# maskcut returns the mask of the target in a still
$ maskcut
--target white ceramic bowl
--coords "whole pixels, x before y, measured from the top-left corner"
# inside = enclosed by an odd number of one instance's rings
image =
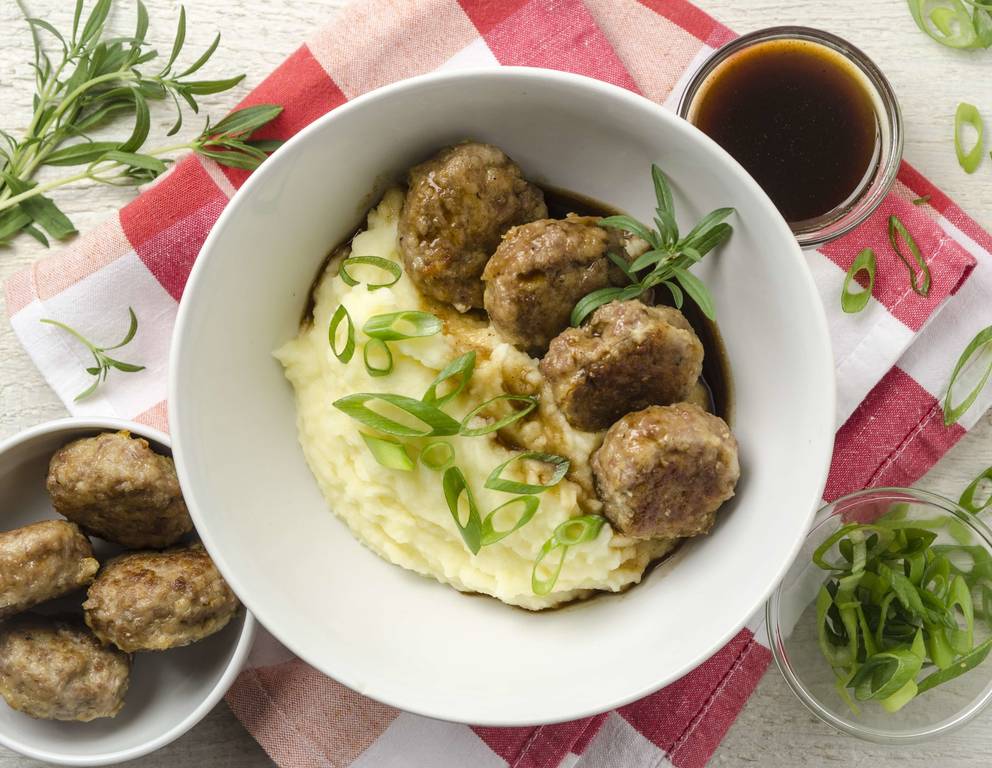
[[[759,609],[802,543],[824,483],[833,441],[834,374],[824,314],[804,259],[787,225],[761,190],[725,152],[694,128],[638,95],[590,79],[544,70],[510,68],[442,73],[402,82],[355,100],[309,126],[268,160],[232,200],[209,236],[192,273],[180,309],[171,359],[170,418],[181,482],[200,534],[224,574],[258,619],[298,655],[337,680],[380,701],[429,716],[478,724],[511,725],[567,720],[613,707],[645,695],[692,669],[718,649]],[[329,249],[349,233],[386,184],[445,144],[471,137],[502,146],[530,178],[610,202],[650,222],[654,206],[649,163],[656,162],[671,176],[682,221],[688,224],[719,205],[737,207],[733,239],[697,271],[713,292],[736,384],[735,431],[740,441],[743,473],[736,500],[727,505],[713,534],[691,542],[631,591],[560,611],[536,615],[486,599],[473,598],[384,562],[360,545],[328,509],[298,447],[293,393],[270,352],[296,334],[311,283]]]
[[[135,654],[130,683],[122,711],[114,718],[82,723],[36,720],[10,708],[0,699],[0,744],[32,758],[61,765],[84,766],[106,765],[141,757],[175,740],[203,718],[229,689],[250,651],[255,625],[251,615],[242,610],[222,631],[198,643],[171,651]],[[49,422],[27,430],[0,444],[0,530],[8,530],[42,520],[60,518],[53,510],[44,486],[51,454],[69,441],[107,431],[127,430],[148,440],[158,452],[169,453],[169,438],[159,431],[136,423],[112,419],[73,418]],[[78,611],[85,594],[81,591],[33,609],[42,612]],[[93,538],[95,554],[100,561],[120,552],[120,548]]]

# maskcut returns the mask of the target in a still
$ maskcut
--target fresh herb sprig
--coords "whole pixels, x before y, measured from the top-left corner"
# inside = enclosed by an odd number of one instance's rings
[[[192,78],[209,60],[219,45],[220,34],[196,60],[182,70],[177,63],[186,38],[186,14],[181,6],[176,34],[167,61],[157,69],[151,64],[159,57],[146,40],[149,22],[144,4],[137,2],[135,30],[131,36],[110,36],[107,24],[113,0],[97,0],[84,19],[84,0],[76,0],[71,33],[65,34],[45,20],[25,15],[32,34],[35,87],[32,116],[26,129],[18,136],[0,128],[0,245],[22,232],[48,245],[47,236],[61,241],[77,231],[70,220],[45,193],[82,180],[117,186],[144,184],[164,172],[177,153],[191,150],[227,166],[251,170],[259,165],[279,142],[251,140],[252,133],[275,118],[283,109],[276,105],[258,105],[237,111],[212,126],[208,117],[204,130],[193,140],[144,149],[151,127],[149,102],[172,99],[177,116],[167,135],[172,136],[183,126],[183,102],[195,113],[199,113],[198,97],[225,91],[240,83],[244,75],[218,79]],[[92,140],[89,132],[126,117],[133,119],[130,135],[118,140]],[[44,166],[57,167],[82,166],[82,170],[41,184],[32,180]]]
[[[94,377],[92,384],[74,398],[76,402],[85,399],[94,393],[100,384],[105,381],[111,369],[115,369],[124,373],[132,373],[144,370],[144,366],[121,361],[109,356],[107,352],[125,347],[134,337],[138,328],[138,320],[134,311],[129,307],[129,327],[123,338],[116,345],[101,347],[90,341],[75,329],[60,321],[44,317],[40,322],[55,326],[67,332],[84,344],[93,356],[95,365],[86,368],[86,372]]]
[[[635,298],[655,286],[664,285],[669,291],[677,308],[682,308],[686,293],[707,317],[714,321],[716,313],[714,302],[706,286],[689,270],[704,256],[729,238],[734,229],[723,221],[736,211],[732,208],[720,208],[703,217],[687,235],[680,237],[671,188],[664,174],[656,164],[652,164],[651,170],[657,203],[654,229],[629,216],[621,215],[603,218],[599,223],[602,227],[619,229],[641,237],[651,248],[629,264],[621,256],[610,254],[611,261],[622,270],[630,282],[628,286],[599,289],[582,298],[573,308],[570,319],[573,326],[577,326],[600,306],[615,300],[620,301]]]

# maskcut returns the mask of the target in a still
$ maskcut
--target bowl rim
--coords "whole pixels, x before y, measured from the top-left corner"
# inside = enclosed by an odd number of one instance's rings
[[[813,715],[828,725],[844,733],[869,742],[890,745],[904,745],[918,743],[945,735],[967,724],[992,704],[992,679],[979,697],[952,716],[934,724],[902,732],[890,731],[857,723],[846,717],[841,717],[822,705],[793,670],[784,647],[778,619],[782,590],[786,584],[780,583],[767,600],[764,613],[770,647],[776,665],[792,692]],[[952,500],[924,489],[881,486],[854,491],[822,506],[817,512],[804,544],[818,527],[837,514],[837,505],[882,494],[891,494],[904,500],[907,495],[919,503],[938,508],[945,514],[954,517],[976,533],[986,550],[992,555],[992,527],[978,516],[968,512]]]
[[[79,756],[37,748],[23,743],[17,737],[0,730],[0,745],[27,757],[58,765],[75,766],[104,766],[142,757],[167,745],[187,732],[208,714],[227,692],[244,666],[252,647],[258,626],[251,612],[245,607],[243,623],[230,661],[215,685],[188,715],[173,727],[138,746],[85,756]],[[64,434],[68,437],[81,431],[97,430],[116,431],[125,430],[172,450],[170,437],[162,431],[144,424],[112,417],[67,417],[41,423],[23,430],[0,442],[0,456],[17,447],[51,434]]]
[[[590,77],[557,70],[521,66],[477,67],[449,70],[440,70],[394,82],[353,98],[321,116],[294,135],[236,191],[213,226],[194,263],[184,290],[184,296],[196,287],[204,271],[210,252],[241,204],[255,188],[264,185],[278,164],[279,155],[323,130],[327,124],[352,111],[402,92],[442,83],[492,78],[517,79],[524,84],[539,82],[589,90],[606,99],[624,101],[629,108],[647,111],[668,131],[687,134],[737,172],[741,180],[768,211],[777,226],[806,287],[811,320],[822,343],[808,352],[808,358],[821,373],[822,398],[817,407],[827,425],[818,456],[811,457],[822,465],[815,488],[810,489],[809,509],[805,514],[805,531],[819,506],[828,477],[835,437],[836,379],[827,315],[800,247],[786,221],[760,186],[730,154],[704,133],[663,106],[624,88]],[[354,679],[346,666],[319,663],[300,651],[297,641],[263,618],[271,613],[262,604],[256,604],[226,560],[200,510],[194,489],[190,488],[183,447],[185,435],[179,369],[187,339],[192,337],[190,301],[181,301],[176,319],[170,352],[168,394],[170,431],[175,441],[174,458],[192,516],[204,544],[223,575],[258,619],[288,650],[319,671],[355,691],[397,709],[440,720],[490,727],[517,727],[564,722],[609,711],[646,697],[699,666],[727,644],[760,609],[790,566],[806,537],[797,536],[791,550],[762,589],[749,611],[729,625],[727,630],[692,655],[692,661],[679,671],[645,681],[640,687],[594,705],[583,705],[535,719],[506,714],[462,714],[457,706],[445,711],[383,692],[376,683]]]

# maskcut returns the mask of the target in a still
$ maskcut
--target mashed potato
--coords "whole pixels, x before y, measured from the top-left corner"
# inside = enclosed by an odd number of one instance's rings
[[[592,488],[589,459],[603,435],[574,431],[556,408],[533,359],[500,341],[482,317],[464,316],[424,299],[405,274],[391,287],[369,292],[363,278],[380,281],[383,273],[364,266],[348,270],[362,283],[351,288],[338,277],[338,261],[331,262],[316,288],[313,322],[275,353],[295,389],[300,440],[308,462],[329,505],[363,543],[386,560],[464,591],[488,594],[512,605],[538,610],[590,595],[595,590],[618,591],[639,581],[648,564],[672,548],[671,541],[637,541],[614,534],[607,523],[595,540],[570,548],[552,593],[542,596],[533,594],[531,580],[533,561],[558,524],[573,516],[598,512],[601,507]],[[389,392],[420,399],[439,371],[455,357],[471,349],[477,352],[476,368],[468,388],[443,408],[458,419],[482,402],[504,392],[540,395],[540,408],[511,427],[482,437],[446,437],[476,498],[482,517],[512,496],[483,487],[491,470],[524,448],[566,455],[573,462],[569,477],[539,496],[540,506],[532,520],[513,534],[472,554],[463,543],[442,494],[441,474],[419,464],[409,473],[379,466],[360,436],[361,425],[331,405],[336,399],[359,392]],[[390,342],[395,364],[391,374],[373,379],[362,363],[363,325],[371,315],[410,309],[428,310],[445,320],[444,332],[433,337]],[[394,188],[369,215],[367,229],[353,238],[351,255],[376,255],[400,263],[396,226],[404,195]],[[354,322],[358,347],[349,364],[340,363],[329,348],[327,333],[332,314],[343,302]],[[505,477],[539,483],[541,466],[521,467],[518,461]],[[513,504],[496,528],[509,528],[522,507]],[[408,440],[410,447],[420,448],[427,440]]]

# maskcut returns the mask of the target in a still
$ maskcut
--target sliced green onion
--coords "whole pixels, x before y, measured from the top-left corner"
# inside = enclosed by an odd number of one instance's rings
[[[893,249],[909,270],[911,287],[916,293],[924,297],[928,296],[931,283],[931,275],[929,266],[923,257],[915,240],[901,221],[896,215],[889,216],[888,233],[890,242]],[[909,249],[915,262],[915,268],[904,253],[899,243],[900,238]],[[922,276],[922,283],[919,282],[919,276]]]
[[[453,519],[468,549],[474,554],[478,553],[482,545],[482,525],[477,505],[473,495],[461,470],[453,465],[444,472],[442,483],[444,495]],[[459,507],[459,500],[464,491],[468,506],[468,513],[466,521],[462,522]]]
[[[420,437],[454,435],[458,432],[459,422],[438,409],[413,398],[387,393],[358,393],[341,398],[333,403],[336,408],[363,424],[380,432],[400,437]],[[427,429],[418,429],[401,423],[380,414],[367,406],[370,401],[379,401],[398,408],[424,424]]]
[[[563,566],[568,547],[558,542],[553,535],[543,545],[533,565],[531,582],[533,594],[542,596],[550,593],[557,581]],[[548,577],[543,579],[538,576],[539,567],[546,557],[557,549],[561,550],[557,563]]]
[[[975,478],[966,488],[961,495],[958,504],[964,509],[973,514],[979,514],[992,504],[992,489],[990,489],[984,500],[981,504],[976,504],[975,497],[981,487],[986,484],[992,484],[992,466],[990,466]]]
[[[973,357],[992,350],[987,348],[992,340],[992,325],[978,333],[965,348],[958,360],[952,372],[943,404],[944,422],[945,426],[949,426],[958,422],[961,417],[972,406],[992,375],[992,355],[988,355],[987,367],[978,382],[964,399],[956,405],[952,405],[952,394],[958,378],[965,369],[969,369]]]
[[[910,650],[893,650],[876,654],[866,659],[847,687],[855,688],[855,698],[860,701],[885,699],[900,690],[919,673],[922,667],[922,660]]]
[[[343,259],[339,269],[339,274],[342,280],[348,285],[354,287],[360,283],[347,270],[348,266],[363,265],[369,265],[380,269],[390,274],[393,280],[383,283],[369,283],[367,287],[369,291],[391,286],[398,282],[402,274],[401,267],[396,263],[388,259],[375,256],[359,256]]]
[[[596,539],[607,519],[600,515],[585,515],[568,519],[556,527],[553,536],[557,541],[566,546],[575,546]]]
[[[531,396],[506,394],[502,394],[490,399],[469,412],[463,419],[458,434],[469,437],[482,436],[499,430],[513,423],[527,415],[537,407],[537,399]],[[493,403],[501,401],[527,403],[524,407],[482,427],[472,428],[468,426],[480,413]]]
[[[843,286],[841,298],[842,310],[847,313],[858,313],[866,307],[872,294],[876,271],[876,257],[872,248],[865,248],[858,254],[847,274]],[[867,273],[868,285],[857,292],[850,291],[851,283],[856,281],[857,274],[862,273]]]
[[[970,174],[975,172],[979,166],[983,157],[983,122],[977,108],[973,105],[963,102],[958,105],[955,115],[954,136],[955,150],[959,164],[965,172]],[[976,131],[975,143],[970,150],[965,151],[962,143],[963,139],[962,134],[965,125],[971,125]]]
[[[387,375],[392,371],[394,363],[392,353],[387,344],[380,339],[372,338],[364,344],[363,350],[363,359],[366,370],[371,377],[381,377]],[[381,367],[373,365],[370,359],[370,353],[374,350],[380,350],[385,356],[385,364]]]
[[[964,654],[970,651],[974,644],[974,605],[969,586],[961,576],[957,574],[952,582],[946,601],[946,606],[951,615],[956,617],[956,610],[960,610],[965,626],[946,630],[948,641],[952,649],[958,654]]]
[[[367,336],[384,341],[390,341],[433,336],[440,332],[442,328],[442,321],[431,313],[413,310],[406,310],[397,312],[375,315],[369,318],[363,326],[363,331]],[[408,332],[397,329],[396,324],[405,324],[412,327]]]
[[[370,435],[360,431],[362,437],[376,461],[381,465],[388,468],[404,471],[413,471],[415,464],[405,446],[397,441],[389,440]]]
[[[931,194],[928,193],[912,200],[912,204],[918,206],[927,204],[931,199]]]
[[[972,18],[966,5],[960,0],[908,0],[911,13],[918,27],[934,40],[948,47],[961,49],[974,47],[979,41]]]
[[[992,638],[989,639],[977,646],[969,653],[958,659],[951,665],[924,678],[918,685],[918,693],[922,694],[926,691],[954,679],[980,665],[986,658],[992,648]]]
[[[564,478],[570,466],[569,460],[557,455],[531,451],[515,455],[492,470],[485,484],[486,488],[503,492],[523,494],[539,494],[556,485]],[[499,476],[507,466],[517,461],[530,460],[552,465],[554,469],[552,476],[546,484],[532,484],[503,479]]]
[[[419,458],[421,464],[434,471],[441,471],[447,468],[454,461],[455,453],[453,446],[446,441],[438,440],[426,444],[422,449]]]
[[[426,403],[440,407],[456,397],[466,388],[473,374],[476,358],[476,354],[473,350],[456,358],[447,364],[438,374],[425,393],[422,399]],[[442,384],[454,377],[458,377],[458,381],[450,391],[442,396],[438,396],[437,391]]]
[[[551,536],[543,545],[534,563],[532,571],[532,591],[538,595],[546,595],[552,590],[561,572],[566,553],[570,547],[594,540],[599,534],[606,521],[605,517],[598,515],[585,515],[568,519],[556,527]],[[547,556],[556,549],[561,549],[561,554],[556,566],[551,575],[545,579],[538,577],[538,568]]]
[[[343,363],[348,363],[353,356],[356,347],[355,338],[355,331],[352,319],[345,306],[341,303],[335,311],[330,322],[328,332],[328,341],[334,355]],[[347,334],[343,349],[339,352],[336,345],[337,331],[340,324],[345,318],[347,322]]]
[[[481,545],[486,546],[493,544],[505,538],[528,523],[534,516],[539,506],[539,499],[532,495],[524,495],[515,497],[498,506],[490,512],[482,522]],[[501,510],[515,504],[523,504],[523,510],[513,526],[509,529],[500,531],[495,529],[494,518]]]

